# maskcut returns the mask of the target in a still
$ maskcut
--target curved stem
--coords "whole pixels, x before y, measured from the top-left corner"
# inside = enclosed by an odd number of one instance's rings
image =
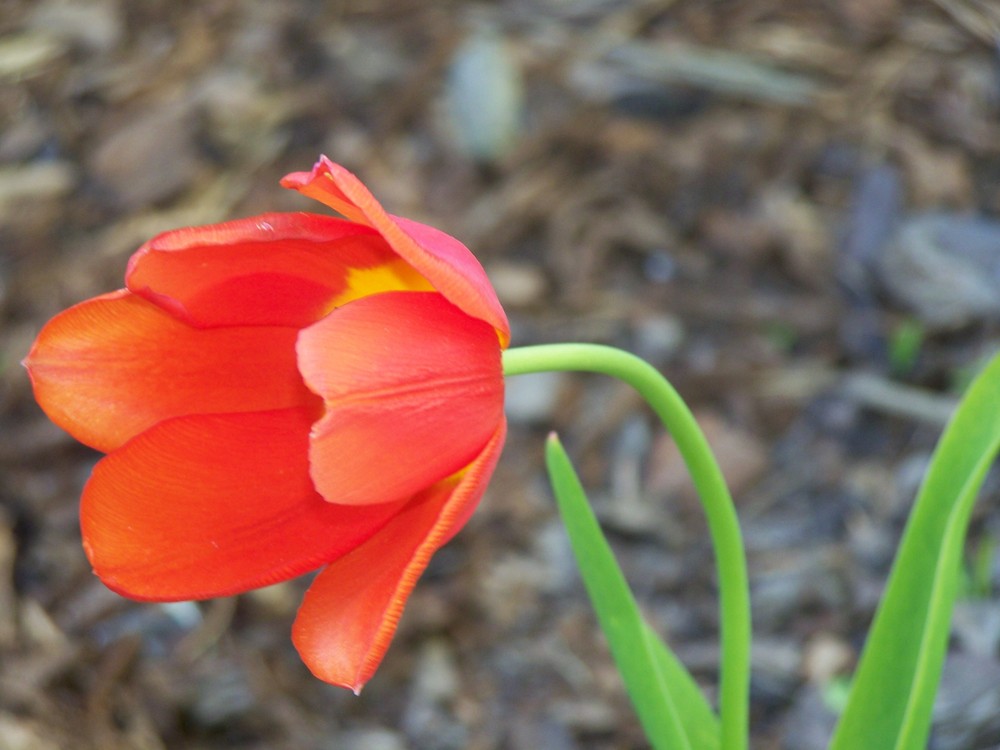
[[[737,515],[726,483],[705,437],[689,409],[673,387],[653,366],[632,354],[607,346],[575,343],[533,346],[506,350],[503,358],[504,372],[507,376],[546,371],[579,371],[605,374],[627,382],[646,399],[673,437],[688,468],[706,514],[718,571],[721,655],[719,702],[721,745],[725,750],[743,750],[747,747],[751,628],[749,589],[744,549]]]

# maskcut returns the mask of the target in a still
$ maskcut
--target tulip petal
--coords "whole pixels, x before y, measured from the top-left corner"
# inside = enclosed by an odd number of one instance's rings
[[[376,232],[366,226],[324,216],[302,213],[269,214],[215,225],[181,229],[161,234],[141,247],[130,260],[125,282],[130,290],[196,327],[242,325],[303,327],[314,322],[336,306],[362,295],[393,289],[430,290],[431,286],[418,272],[399,257]]]
[[[319,408],[319,401],[305,386],[297,369],[295,354],[296,329],[275,327],[194,329],[168,315],[158,307],[123,289],[79,304],[55,317],[43,328],[25,362],[34,386],[36,400],[55,423],[89,446],[107,453],[163,419],[193,413],[258,411],[309,405]]]
[[[359,508],[331,505],[318,496],[308,476],[308,433],[313,414],[307,408],[254,413],[179,417],[156,425],[99,462],[85,488],[81,504],[81,522],[85,548],[96,574],[113,590],[136,599],[166,601],[224,596],[281,581],[314,570],[369,539],[402,507],[391,504]]]
[[[293,641],[306,665],[320,679],[358,692],[374,673],[390,644],[407,599],[434,552],[450,539],[467,520],[478,503],[497,462],[505,436],[505,426],[502,422],[481,454],[461,473],[437,484],[410,502],[378,534],[322,571],[308,590],[293,627]]]
[[[336,210],[352,221],[375,228],[402,258],[416,269],[444,296],[469,315],[486,321],[497,330],[502,346],[506,346],[510,338],[509,322],[480,263],[464,245],[454,238],[434,228],[406,219],[388,214],[356,176],[323,155],[311,171],[288,174],[282,181],[283,186],[300,192]]]
[[[467,315],[437,293],[389,292],[353,301],[301,332],[298,345],[299,368],[308,386],[325,400],[326,415],[313,427],[310,450],[311,472],[315,487],[328,501],[346,504],[378,503],[406,498],[466,466],[482,449],[503,417],[503,384],[499,347],[493,327]]]

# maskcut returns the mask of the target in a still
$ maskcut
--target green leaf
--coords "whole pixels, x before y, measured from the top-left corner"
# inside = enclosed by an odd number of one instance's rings
[[[969,388],[939,442],[904,533],[883,598],[870,631],[847,704],[831,744],[831,750],[924,750],[929,732],[933,703],[946,653],[952,613],[958,589],[965,536],[975,498],[987,472],[1000,450],[1000,356],[994,358]]]
[[[661,683],[667,686],[672,700],[692,748],[696,750],[718,750],[720,742],[720,732],[719,719],[705,698],[698,684],[673,652],[643,620],[643,625],[648,648],[654,657]]]
[[[615,660],[648,739],[656,750],[716,750],[719,746],[719,721],[695,681],[673,653],[644,622],[634,598],[593,513],[571,463],[556,436],[551,435],[546,446],[546,461],[556,500],[587,590]]]

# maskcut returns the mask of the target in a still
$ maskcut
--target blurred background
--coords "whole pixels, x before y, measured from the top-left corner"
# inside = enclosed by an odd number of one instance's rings
[[[0,0],[0,750],[212,748],[379,750],[621,749],[645,746],[582,589],[541,468],[543,436],[559,429],[646,613],[712,695],[717,669],[717,616],[710,548],[702,517],[673,444],[627,387],[599,378],[552,374],[509,381],[511,436],[490,491],[468,527],[437,556],[415,591],[384,665],[359,698],[310,678],[288,637],[305,580],[230,599],[168,606],[131,604],[106,590],[89,572],[76,527],[79,492],[98,456],[53,427],[34,404],[20,361],[43,322],[69,304],[120,286],[129,253],[158,231],[269,211],[321,209],[277,185],[283,173],[308,169],[321,152],[355,170],[392,212],[433,224],[461,238],[482,259],[512,320],[515,344],[578,340],[623,346],[660,366],[692,406],[731,481],[747,540],[756,616],[752,705],[755,749],[808,750],[824,747],[928,455],[958,394],[1000,342],[1000,10],[992,0],[510,0],[506,2],[330,1]],[[1000,748],[999,481],[991,477],[973,520],[967,572],[935,719],[934,750]]]

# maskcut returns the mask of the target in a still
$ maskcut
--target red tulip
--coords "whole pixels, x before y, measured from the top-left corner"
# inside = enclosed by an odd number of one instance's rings
[[[164,233],[142,246],[129,261],[124,289],[79,303],[45,325],[25,362],[39,403],[51,419],[82,442],[107,454],[96,466],[82,494],[81,519],[84,547],[95,572],[109,588],[131,598],[158,602],[233,595],[320,569],[293,624],[293,641],[316,677],[359,691],[376,670],[391,640],[406,599],[433,553],[456,533],[475,508],[495,467],[505,436],[501,351],[509,341],[508,321],[479,263],[462,243],[430,227],[388,214],[354,175],[323,157],[310,173],[293,173],[281,183],[340,211],[347,219],[304,213],[280,213]]]

